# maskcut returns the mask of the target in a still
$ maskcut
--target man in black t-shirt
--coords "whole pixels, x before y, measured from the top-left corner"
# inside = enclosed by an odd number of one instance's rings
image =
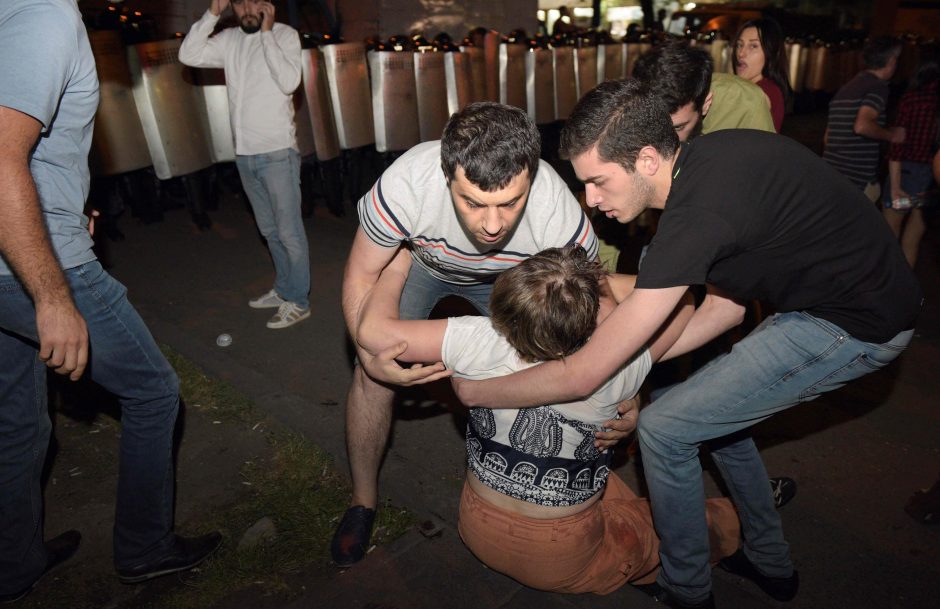
[[[660,592],[672,607],[714,607],[708,560],[708,544],[698,447],[704,441],[727,482],[742,521],[742,549],[722,565],[753,580],[778,601],[794,598],[799,584],[767,482],[767,473],[747,429],[770,416],[886,365],[907,346],[923,296],[886,224],[852,184],[812,152],[789,139],[750,130],[729,130],[703,136],[681,148],[663,102],[635,82],[604,82],[580,101],[563,130],[561,150],[586,186],[586,203],[625,224],[649,207],[663,210],[658,230],[638,275],[637,288],[596,331],[586,346],[563,361],[549,362],[513,375],[485,381],[454,383],[466,406],[519,407],[569,400],[591,393],[656,333],[690,285],[713,285],[667,358],[699,347],[742,321],[746,300],[766,299],[778,311],[728,352],[668,392],[641,413],[638,432],[656,528],[661,540]]]

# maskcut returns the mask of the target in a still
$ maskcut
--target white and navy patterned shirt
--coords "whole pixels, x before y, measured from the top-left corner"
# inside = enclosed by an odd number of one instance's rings
[[[379,246],[393,248],[410,241],[414,260],[435,277],[446,282],[465,285],[492,281],[498,274],[546,248],[578,244],[585,248],[590,258],[596,258],[597,240],[589,221],[565,183],[546,162],[541,161],[532,184],[526,206],[516,228],[508,240],[495,249],[478,243],[469,236],[460,222],[441,165],[440,141],[432,141],[415,146],[394,162],[358,204],[360,225],[368,237]]]
[[[545,506],[567,506],[582,503],[604,488],[609,470],[610,451],[601,454],[594,446],[594,432],[603,429],[603,423],[616,417],[618,403],[637,394],[652,364],[648,349],[643,349],[587,400],[522,409],[471,409],[467,432],[468,467],[487,486],[510,497]],[[522,360],[516,351],[492,326],[489,319],[484,317],[449,318],[442,346],[442,359],[458,378],[483,379],[506,375],[535,365]]]

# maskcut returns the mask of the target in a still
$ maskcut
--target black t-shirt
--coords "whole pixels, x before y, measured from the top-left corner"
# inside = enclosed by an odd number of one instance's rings
[[[642,264],[636,287],[650,289],[710,283],[743,300],[760,299],[771,303],[779,312],[802,311],[833,323],[858,339],[882,344],[901,331],[912,328],[922,299],[920,288],[886,223],[870,202],[852,183],[805,147],[789,138],[752,130],[725,130],[702,136],[682,148],[674,168],[672,185],[655,237]]]

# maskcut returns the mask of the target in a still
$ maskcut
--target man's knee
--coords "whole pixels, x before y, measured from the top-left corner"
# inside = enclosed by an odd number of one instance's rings
[[[637,436],[642,446],[657,446],[672,449],[691,447],[699,442],[695,439],[701,432],[701,427],[670,415],[666,404],[658,401],[641,410],[637,424]]]

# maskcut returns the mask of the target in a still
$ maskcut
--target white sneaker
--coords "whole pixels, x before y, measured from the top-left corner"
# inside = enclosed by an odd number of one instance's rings
[[[309,317],[310,315],[310,309],[300,307],[294,303],[285,300],[279,307],[278,311],[266,324],[269,329],[279,329],[286,328]]]
[[[258,309],[271,308],[278,308],[286,301],[279,296],[274,289],[255,299],[250,300],[248,304],[252,308]]]

